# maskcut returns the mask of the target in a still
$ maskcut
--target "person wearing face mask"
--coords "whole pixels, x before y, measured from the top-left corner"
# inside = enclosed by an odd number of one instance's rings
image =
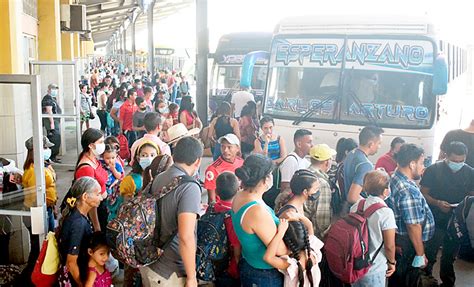
[[[444,286],[455,286],[455,275],[453,265],[459,249],[458,241],[447,235],[447,228],[448,222],[451,216],[453,207],[467,196],[474,191],[474,169],[465,163],[468,151],[466,145],[461,142],[453,141],[446,146],[446,159],[438,162],[428,167],[424,173],[420,183],[422,192],[426,199],[433,213],[435,221],[435,233],[433,239],[428,242],[426,249],[426,254],[429,262],[427,270],[431,273],[436,260],[438,251],[441,245],[443,246],[440,264],[440,277]]]
[[[144,95],[144,91],[142,81],[139,79],[135,79],[134,82],[133,86],[136,91],[138,97],[143,97]]]
[[[55,84],[49,84],[47,94],[43,98],[41,103],[42,107],[42,113],[50,115],[49,118],[43,118],[42,123],[47,133],[48,139],[55,145],[52,149],[52,154],[50,160],[57,163],[62,161],[57,157],[60,151],[61,140],[60,129],[60,118],[54,118],[53,115],[63,113],[58,103],[58,86]]]
[[[428,261],[425,255],[425,243],[433,237],[435,229],[435,223],[433,215],[425,199],[416,183],[422,176],[424,169],[424,150],[420,147],[414,144],[403,144],[395,157],[398,165],[397,169],[391,178],[390,183],[391,196],[385,200],[387,204],[393,211],[397,225],[396,238],[397,253],[396,256],[396,272],[389,278],[389,286],[405,286],[406,273],[409,267],[422,268],[426,266]]]
[[[48,231],[54,231],[55,205],[57,201],[56,178],[56,173],[50,163],[49,159],[51,155],[51,149],[49,149],[55,145],[49,141],[47,137],[43,137],[43,148],[45,181],[47,214],[47,223]],[[36,206],[36,183],[34,165],[33,136],[24,143],[28,151],[23,167],[24,171],[22,178],[22,184],[24,196],[23,207],[29,211],[31,207]],[[31,247],[27,265],[23,273],[25,280],[29,280],[39,253],[39,236],[32,233],[30,217],[23,217],[23,221],[29,232]]]
[[[305,212],[310,220],[311,220],[315,229],[315,234],[321,241],[329,228],[334,216],[333,210],[331,204],[332,194],[333,192],[329,177],[327,173],[332,165],[332,158],[338,153],[325,144],[319,144],[314,146],[310,150],[310,154],[311,166],[307,169],[310,171],[319,179],[320,185],[320,195],[318,201],[313,201],[305,203]]]
[[[296,171],[290,182],[290,187],[292,192],[286,198],[282,199],[282,206],[277,208],[277,214],[279,218],[287,218],[287,216],[290,211],[295,211],[301,215],[300,219],[304,224],[310,234],[315,234],[315,229],[313,228],[318,226],[311,222],[311,219],[306,211],[306,204],[313,202],[317,202],[321,194],[321,181],[311,171],[303,169]]]
[[[182,181],[179,186],[161,199],[161,221],[160,242],[166,242],[168,238],[173,237],[171,243],[165,247],[163,255],[154,263],[146,267],[140,268],[143,286],[182,286],[197,287],[196,268],[196,236],[195,231],[199,215],[201,211],[201,186],[195,181]],[[185,136],[177,141],[173,155],[174,164],[165,171],[155,177],[150,190],[154,196],[164,187],[181,176],[196,177],[200,167],[203,154],[203,148],[201,143],[193,137]]]
[[[144,100],[144,98],[138,97],[135,100],[136,106],[138,107],[137,111],[134,112],[133,117],[133,130],[135,131],[137,140],[142,138],[146,131],[144,124],[144,119],[147,113],[151,111],[151,110],[146,104]]]
[[[379,203],[385,206],[385,208],[380,208],[367,218],[368,224],[369,244],[368,248],[369,252],[369,258],[374,258],[371,266],[367,274],[366,274],[351,286],[355,287],[367,287],[386,286],[386,278],[391,276],[396,271],[395,250],[395,236],[397,227],[393,211],[387,207],[384,201],[390,196],[389,176],[385,171],[377,170],[368,172],[364,177],[363,189],[369,196],[365,199],[361,199],[351,207],[350,212],[357,212],[360,201],[364,200],[364,205],[363,210],[365,211],[375,204]],[[375,254],[383,243],[383,247],[375,258]]]
[[[134,159],[132,167],[132,171],[126,176],[125,176],[120,185],[120,194],[126,199],[131,198],[136,195],[138,191],[142,189],[143,183],[143,179],[142,175],[144,169],[151,165],[154,158],[159,154],[160,154],[160,150],[156,144],[150,141],[144,141],[137,149],[134,155]]]
[[[87,176],[96,179],[101,187],[102,195],[106,199],[106,184],[108,177],[108,173],[102,166],[99,160],[100,156],[105,152],[104,134],[99,130],[94,128],[90,128],[85,130],[81,138],[82,151],[79,156],[74,175],[75,180]],[[105,202],[102,202],[98,208],[92,208],[89,213],[89,217],[93,225],[95,231],[105,230],[108,215]]]

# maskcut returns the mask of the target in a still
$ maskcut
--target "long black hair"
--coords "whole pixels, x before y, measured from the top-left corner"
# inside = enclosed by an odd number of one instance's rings
[[[311,271],[313,264],[311,257],[311,249],[309,241],[309,235],[307,229],[301,221],[290,221],[287,230],[284,235],[283,240],[285,244],[291,252],[290,257],[296,259],[298,268],[298,276],[299,286],[304,286],[304,278],[303,269],[300,262],[299,263],[301,251],[306,251],[307,262],[306,263],[306,273],[311,287],[313,287],[313,279]]]
[[[192,97],[190,96],[183,96],[181,102],[179,111],[179,115],[181,115],[182,112],[186,110],[187,111],[191,114],[195,114],[194,109],[194,103],[192,103]]]
[[[272,162],[269,158],[259,154],[251,154],[246,158],[242,167],[236,169],[235,174],[241,181],[243,186],[247,188],[252,188],[256,186],[259,182],[270,174],[273,170],[274,166]]]
[[[336,145],[336,153],[337,151],[336,158],[336,163],[339,163],[343,161],[347,153],[351,151],[357,147],[358,145],[356,141],[354,139],[350,138],[344,138],[344,137],[339,139]]]
[[[308,170],[304,169],[300,169],[295,172],[290,182],[290,187],[292,192],[288,194],[280,200],[280,204],[274,208],[278,211],[282,206],[288,203],[289,200],[295,195],[301,195],[305,190],[309,190],[314,183],[314,182],[318,181],[318,177],[312,172]]]
[[[94,143],[105,135],[103,133],[101,130],[93,128],[88,128],[82,135],[81,140],[81,144],[82,150],[78,158],[76,165],[77,166],[85,154],[87,154],[90,150],[89,144]]]

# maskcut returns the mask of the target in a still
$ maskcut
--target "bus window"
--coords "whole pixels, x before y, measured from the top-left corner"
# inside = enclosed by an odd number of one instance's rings
[[[372,118],[379,124],[389,126],[424,127],[429,127],[434,111],[435,101],[435,97],[431,96],[430,90],[432,85],[432,77],[428,75],[409,73],[367,70],[351,70],[345,78],[344,91],[341,108],[341,122],[347,123],[364,125],[368,123],[367,115]]]
[[[240,84],[240,66],[220,66],[218,72],[217,85],[217,89],[238,89]]]

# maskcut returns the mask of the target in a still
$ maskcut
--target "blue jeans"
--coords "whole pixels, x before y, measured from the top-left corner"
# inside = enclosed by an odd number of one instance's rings
[[[240,278],[242,287],[278,287],[283,286],[284,280],[283,274],[276,269],[259,269],[255,268],[248,264],[243,257],[239,262]]]
[[[356,282],[352,284],[352,287],[385,287],[386,285],[386,281],[385,272],[376,272],[378,273],[371,274],[369,273],[367,274]]]
[[[54,226],[55,224],[54,219],[53,208],[51,207],[47,207],[47,219],[48,231],[54,232]]]

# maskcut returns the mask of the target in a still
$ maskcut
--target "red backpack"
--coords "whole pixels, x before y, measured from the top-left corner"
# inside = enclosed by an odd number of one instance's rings
[[[120,157],[124,160],[129,160],[130,158],[130,150],[128,146],[128,142],[127,138],[124,134],[120,134],[117,136],[117,140],[118,140],[120,145],[120,149],[119,153]]]
[[[383,244],[380,246],[372,259],[369,258],[369,238],[368,223],[367,219],[377,210],[387,206],[381,203],[372,204],[366,211],[363,211],[364,207],[365,199],[362,199],[359,203],[356,213],[350,213],[337,221],[331,226],[328,232],[324,247],[326,258],[330,269],[335,276],[345,283],[353,283],[364,276],[368,271],[379,252]]]

